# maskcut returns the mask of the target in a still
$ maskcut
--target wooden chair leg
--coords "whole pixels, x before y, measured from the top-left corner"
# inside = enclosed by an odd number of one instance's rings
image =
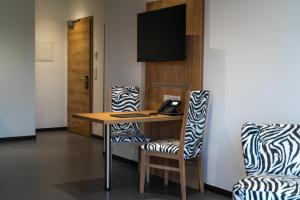
[[[201,193],[204,193],[204,183],[203,168],[203,160],[201,155],[199,158],[198,156],[198,167],[199,183],[199,189]]]
[[[145,177],[145,150],[142,149],[141,152],[141,164],[140,179],[140,193],[142,194],[144,193]]]
[[[148,184],[150,181],[150,166],[149,168],[150,160],[150,156],[146,156],[146,163],[147,161],[146,168],[147,182]]]
[[[186,200],[186,183],[185,168],[185,162],[184,158],[180,158],[179,161],[179,168],[180,176],[181,192],[181,198],[182,200]]]
[[[139,145],[138,150],[138,173],[140,173],[141,169],[141,148]]]
[[[105,147],[105,132],[103,133],[103,154],[102,155],[103,157],[105,157],[105,150],[106,150],[106,147]],[[105,130],[104,130],[105,131]]]
[[[167,186],[169,182],[169,170],[164,170],[164,185]],[[169,160],[167,159],[165,159],[165,166],[169,166]]]

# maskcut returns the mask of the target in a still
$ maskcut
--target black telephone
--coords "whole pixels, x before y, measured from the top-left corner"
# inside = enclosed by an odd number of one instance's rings
[[[181,103],[181,101],[171,100],[165,100],[167,101],[163,102],[158,111],[158,113],[162,114],[171,115],[178,115],[180,114],[177,109]]]

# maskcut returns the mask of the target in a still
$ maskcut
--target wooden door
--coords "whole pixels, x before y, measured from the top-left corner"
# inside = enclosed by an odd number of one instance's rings
[[[83,113],[92,112],[92,88],[93,72],[92,68],[93,64],[93,52],[92,54],[93,45],[93,17],[87,17],[74,21],[68,22],[68,100],[67,104],[68,120],[68,131],[86,136],[90,136],[92,127],[90,122],[85,121],[76,119],[71,116],[75,113]]]

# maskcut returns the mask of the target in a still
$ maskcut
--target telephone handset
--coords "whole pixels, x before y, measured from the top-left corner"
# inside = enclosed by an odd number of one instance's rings
[[[165,100],[167,101],[163,102],[158,111],[158,113],[163,114],[172,115],[176,115],[180,114],[177,109],[181,103],[181,101],[169,100]]]

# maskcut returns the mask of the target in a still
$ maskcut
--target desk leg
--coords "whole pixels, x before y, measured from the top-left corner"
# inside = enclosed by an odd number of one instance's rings
[[[111,182],[110,178],[111,178],[111,144],[110,139],[111,141],[111,126],[110,124],[106,124],[105,131],[105,177],[104,186],[105,190],[110,190]]]

